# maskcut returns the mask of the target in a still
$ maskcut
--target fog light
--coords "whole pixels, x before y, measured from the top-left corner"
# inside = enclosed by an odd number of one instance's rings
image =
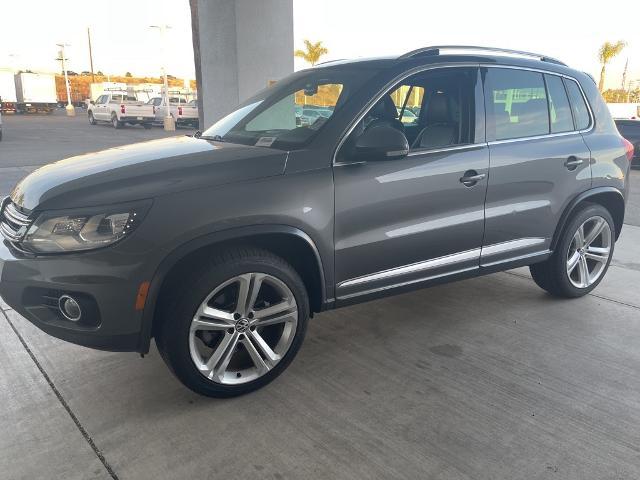
[[[80,320],[82,313],[80,305],[75,299],[68,295],[62,295],[58,301],[59,310],[66,319],[71,321],[76,322]]]

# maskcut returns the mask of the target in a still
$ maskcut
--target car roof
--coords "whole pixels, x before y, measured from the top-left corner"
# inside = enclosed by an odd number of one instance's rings
[[[576,70],[572,69],[559,60],[540,54],[498,49],[490,47],[458,46],[451,46],[439,47],[435,46],[416,50],[397,56],[387,56],[370,58],[344,59],[330,61],[317,64],[314,68],[325,68],[330,69],[348,66],[356,68],[376,68],[381,69],[404,65],[408,68],[424,65],[429,65],[466,63],[511,66],[555,72],[562,74],[575,75]]]

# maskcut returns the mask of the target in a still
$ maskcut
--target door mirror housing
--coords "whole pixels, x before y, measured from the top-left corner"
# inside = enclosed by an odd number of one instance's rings
[[[356,160],[363,161],[376,161],[400,159],[407,156],[410,148],[406,136],[399,130],[386,123],[380,123],[378,124],[370,125],[360,137],[356,140],[354,148],[354,155]]]
[[[95,105],[95,101],[91,100],[90,101],[89,103],[92,105]]]

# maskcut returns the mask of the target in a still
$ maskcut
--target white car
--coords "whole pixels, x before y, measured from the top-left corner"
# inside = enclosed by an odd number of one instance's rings
[[[154,112],[152,106],[139,99],[136,91],[116,89],[118,90],[106,91],[95,100],[90,102],[88,106],[88,115],[89,123],[93,125],[100,121],[111,123],[114,128],[120,128],[127,123],[133,125],[139,124],[147,129],[151,128],[154,120]]]
[[[188,100],[187,96],[180,94],[170,94],[169,101],[169,113],[174,119],[177,125],[188,125],[198,129],[199,123],[199,113],[196,100]],[[162,123],[163,119],[166,115],[166,105],[164,97],[153,97],[147,103],[153,106],[154,118],[155,123]]]

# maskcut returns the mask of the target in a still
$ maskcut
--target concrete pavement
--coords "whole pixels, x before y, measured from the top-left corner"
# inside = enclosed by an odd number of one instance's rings
[[[640,228],[626,225],[616,249],[614,265],[600,287],[583,299],[566,301],[551,298],[535,286],[524,269],[451,284],[319,315],[311,322],[307,338],[295,362],[276,382],[256,393],[233,400],[210,400],[190,393],[170,375],[155,350],[143,360],[135,355],[99,352],[68,344],[47,336],[9,309],[0,336],[4,382],[2,399],[9,398],[9,408],[4,408],[0,428],[15,433],[0,445],[0,472],[11,472],[7,478],[46,478],[54,468],[62,478],[272,478],[360,479],[365,478],[512,479],[635,479],[640,477],[640,301],[637,295],[640,282]],[[64,408],[64,402],[107,462],[102,464]],[[21,339],[52,383],[50,387],[20,344]],[[48,435],[41,435],[44,419],[54,426]],[[41,455],[36,463],[27,450]],[[52,386],[61,394],[59,399],[52,395]]]

